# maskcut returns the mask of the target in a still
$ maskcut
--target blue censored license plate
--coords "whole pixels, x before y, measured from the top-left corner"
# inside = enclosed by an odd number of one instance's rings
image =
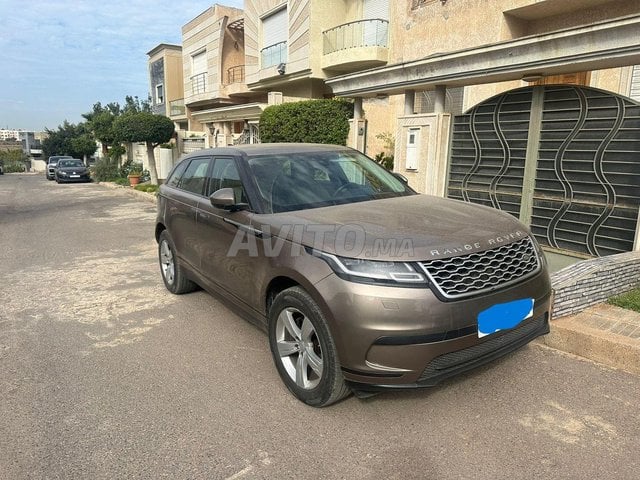
[[[534,299],[528,298],[495,305],[483,311],[478,314],[478,337],[483,337],[492,334],[501,330],[505,330],[514,328],[524,320],[533,316]]]

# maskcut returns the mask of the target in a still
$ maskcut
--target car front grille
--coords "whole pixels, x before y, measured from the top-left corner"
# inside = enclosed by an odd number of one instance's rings
[[[475,295],[501,288],[518,282],[536,273],[541,267],[538,255],[532,241],[528,236],[518,241],[489,250],[455,257],[419,262],[433,285],[444,298],[451,300]]]

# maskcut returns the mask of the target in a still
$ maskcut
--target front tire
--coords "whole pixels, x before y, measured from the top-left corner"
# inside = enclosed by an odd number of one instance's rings
[[[165,287],[172,293],[177,295],[187,293],[194,291],[197,287],[193,282],[186,278],[183,270],[178,261],[176,254],[175,246],[168,232],[164,230],[159,237],[158,253],[161,273]]]
[[[346,397],[350,392],[344,382],[335,345],[327,323],[319,307],[308,293],[300,287],[293,287],[283,291],[276,296],[269,311],[269,341],[272,354],[278,373],[289,390],[300,400],[309,405],[316,407],[328,406]]]

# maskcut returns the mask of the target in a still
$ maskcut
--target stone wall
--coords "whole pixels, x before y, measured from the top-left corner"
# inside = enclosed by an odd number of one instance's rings
[[[579,262],[565,268],[551,275],[553,287],[555,291],[555,301],[553,314],[555,318],[576,313],[590,306],[604,301],[610,297],[630,290],[640,283],[640,252],[629,252]]]

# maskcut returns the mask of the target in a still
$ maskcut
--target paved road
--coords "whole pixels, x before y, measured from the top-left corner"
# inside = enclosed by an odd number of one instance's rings
[[[531,345],[503,359],[430,390],[388,393],[366,400],[352,398],[321,411],[301,404],[285,391],[271,362],[266,336],[203,291],[177,298],[164,291],[158,271],[153,233],[154,206],[98,185],[59,185],[34,175],[5,175],[0,181],[0,479],[44,478],[87,479],[139,478],[280,479],[354,478],[441,479],[635,479],[640,468],[640,378],[584,361],[538,345]]]

